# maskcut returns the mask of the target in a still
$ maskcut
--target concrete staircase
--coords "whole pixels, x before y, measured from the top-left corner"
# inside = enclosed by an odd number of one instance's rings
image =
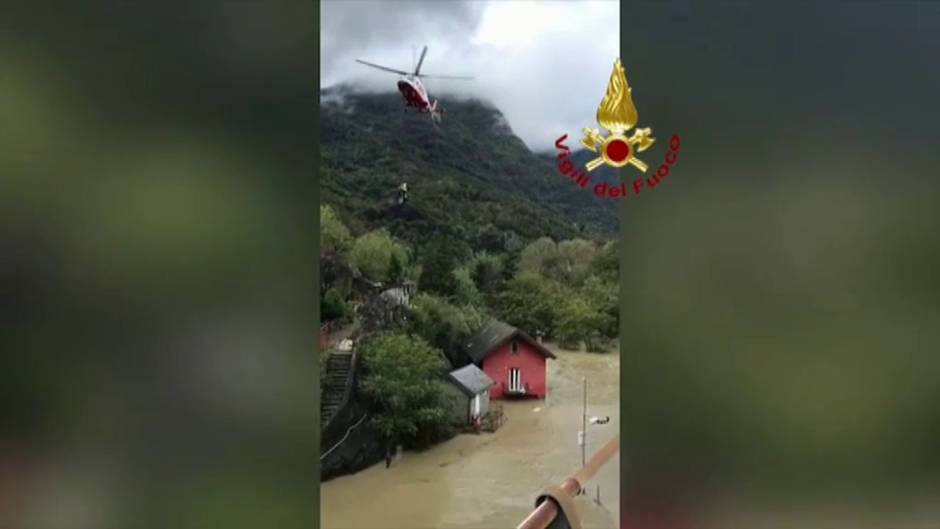
[[[321,428],[325,427],[335,415],[345,400],[348,382],[351,376],[352,362],[353,356],[351,352],[333,351],[327,360],[326,377],[321,405]]]

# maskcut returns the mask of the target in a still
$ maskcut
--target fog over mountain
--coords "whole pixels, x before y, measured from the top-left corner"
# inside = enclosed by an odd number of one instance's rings
[[[439,97],[446,108],[448,99],[480,98],[501,109],[514,133],[533,151],[547,151],[560,134],[576,134],[585,126],[593,126],[596,109],[605,92],[612,65],[619,52],[619,2],[613,1],[548,2],[501,1],[491,2],[418,2],[326,1],[321,3],[321,88],[347,83],[363,91],[396,91],[396,76],[354,62],[356,58],[408,71],[413,63],[413,53],[426,44],[429,48],[421,71],[428,74],[476,76],[472,81],[429,79],[426,84],[432,97]],[[642,101],[643,88],[633,92]]]

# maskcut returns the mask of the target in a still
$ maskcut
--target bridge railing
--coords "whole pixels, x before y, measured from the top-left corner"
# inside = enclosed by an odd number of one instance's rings
[[[517,526],[517,529],[547,529],[564,510],[563,516],[569,521],[577,517],[573,502],[574,497],[580,494],[586,482],[594,476],[613,456],[619,452],[619,436],[607,443],[587,461],[584,467],[563,482],[560,487],[550,487],[538,498],[542,501],[529,516]],[[562,508],[567,504],[567,509]]]

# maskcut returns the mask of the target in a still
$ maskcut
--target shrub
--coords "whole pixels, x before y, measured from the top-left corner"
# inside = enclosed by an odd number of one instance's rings
[[[321,297],[320,312],[322,322],[345,319],[348,311],[346,303],[338,290],[331,288]]]
[[[441,352],[420,338],[397,333],[374,336],[363,344],[361,350],[365,371],[361,386],[362,390],[372,401],[375,411],[372,424],[388,444],[403,444],[410,448],[420,447],[449,435],[449,406],[443,379],[447,367],[441,356]]]

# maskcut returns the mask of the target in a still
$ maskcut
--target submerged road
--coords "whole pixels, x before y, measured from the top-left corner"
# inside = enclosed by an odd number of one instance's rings
[[[325,529],[491,529],[495,527],[515,527],[531,512],[537,493],[547,485],[556,485],[580,468],[581,453],[576,436],[581,427],[582,399],[582,377],[588,377],[588,416],[610,416],[608,424],[588,426],[588,457],[619,433],[619,352],[600,354],[566,351],[550,346],[559,358],[549,362],[549,395],[545,401],[503,401],[507,421],[496,433],[464,434],[421,453],[407,452],[387,470],[383,463],[355,474],[334,479],[321,485],[321,526]],[[619,517],[619,453],[585,487],[590,494],[577,499],[585,529],[613,529]],[[597,484],[600,488],[601,506],[594,502]]]

